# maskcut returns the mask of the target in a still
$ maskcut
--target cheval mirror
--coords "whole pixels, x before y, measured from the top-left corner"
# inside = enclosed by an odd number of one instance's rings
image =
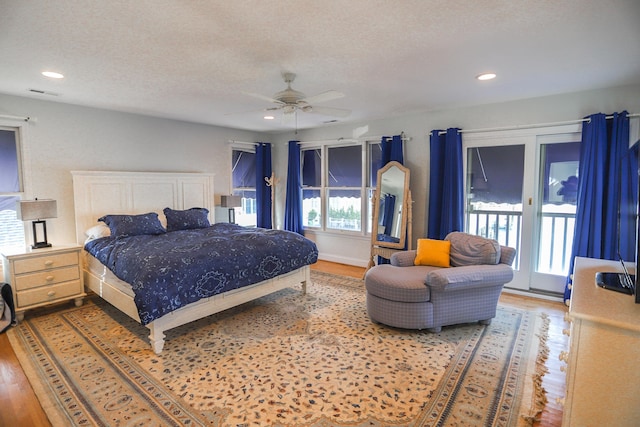
[[[367,270],[375,265],[375,256],[381,256],[388,259],[395,251],[405,250],[405,244],[410,251],[412,242],[411,194],[409,189],[410,175],[410,169],[393,160],[377,171],[377,178],[376,189],[372,199],[373,215],[371,238],[371,253]]]

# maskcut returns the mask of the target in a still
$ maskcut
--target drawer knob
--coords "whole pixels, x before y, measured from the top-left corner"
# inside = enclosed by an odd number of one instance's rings
[[[44,263],[45,266],[49,266],[53,265],[54,262],[51,260],[46,260]]]
[[[564,335],[569,336],[570,336],[570,330],[568,329],[563,329],[562,332]]]
[[[50,275],[46,277],[45,280],[48,281],[52,281],[54,280],[54,276],[52,275]]]
[[[569,358],[569,353],[565,351],[561,351],[559,355],[559,360],[563,361],[568,362]]]
[[[564,317],[564,321],[568,323],[571,323],[572,320],[570,316],[569,312],[565,312]]]
[[[49,291],[47,294],[48,297],[54,297],[56,293],[55,291]]]

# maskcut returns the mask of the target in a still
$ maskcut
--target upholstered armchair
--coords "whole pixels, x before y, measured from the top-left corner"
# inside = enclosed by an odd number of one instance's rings
[[[444,242],[448,242],[449,267],[441,267],[430,265],[414,265],[419,261],[425,259],[425,253],[420,254],[420,241],[418,241],[418,250],[406,251],[394,253],[391,258],[391,264],[379,265],[370,269],[365,276],[365,282],[368,314],[373,321],[394,327],[412,329],[428,329],[434,332],[440,332],[443,326],[474,322],[489,324],[496,314],[497,303],[504,284],[510,282],[513,277],[512,264],[516,254],[515,249],[500,245],[497,241],[461,232],[454,232],[445,237]]]

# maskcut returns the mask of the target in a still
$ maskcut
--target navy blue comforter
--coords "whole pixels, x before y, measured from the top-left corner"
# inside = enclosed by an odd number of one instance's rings
[[[135,302],[143,325],[192,302],[227,291],[263,281],[317,262],[318,251],[315,243],[294,232],[256,228],[247,228],[232,224],[220,223],[201,229],[174,231],[158,235],[142,235],[116,238],[106,237],[87,242],[85,249],[103,263],[119,278],[131,284],[135,293]]]

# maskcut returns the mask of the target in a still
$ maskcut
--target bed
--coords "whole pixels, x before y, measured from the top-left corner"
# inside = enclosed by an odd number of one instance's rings
[[[85,247],[82,263],[86,287],[133,319],[147,327],[150,331],[149,338],[153,351],[161,353],[165,340],[165,331],[286,288],[301,284],[303,294],[310,279],[310,266],[317,258],[317,249],[313,243],[296,234],[277,230],[250,229],[229,224],[214,224],[212,217],[214,198],[213,174],[183,173],[72,171],[77,242]],[[224,266],[237,266],[231,273],[216,269],[191,273],[180,270],[165,274],[170,264],[169,258],[164,258],[168,252],[181,252],[185,255],[176,264],[201,263],[202,259],[222,258]],[[121,230],[121,223],[113,223],[132,217],[137,221],[141,218],[151,221],[151,228],[139,234],[105,237],[100,233],[88,241],[87,236],[97,233],[97,229],[106,227],[97,220],[102,218],[112,230]],[[193,214],[211,226],[176,226],[176,219]],[[294,257],[288,248],[299,240],[310,246],[302,252],[301,259]],[[133,252],[138,258],[138,264],[128,264],[116,255]],[[253,256],[250,251],[263,246],[268,248],[268,254],[260,257]],[[260,270],[263,280],[245,278],[253,270]],[[211,248],[197,256],[194,248],[212,244]],[[156,233],[157,220],[161,220],[161,226],[170,231]],[[140,302],[152,299],[154,308],[143,307]],[[161,251],[153,255],[146,252],[145,245]],[[261,264],[257,267],[247,267],[251,257]],[[230,254],[244,252],[235,262]],[[130,270],[141,270],[137,274],[126,276]],[[193,277],[206,277],[212,279],[204,282]],[[173,293],[163,293],[162,288],[174,289]],[[147,260],[159,260],[158,268]],[[115,270],[116,264],[124,265],[124,270]],[[131,267],[135,265],[144,265],[147,270]],[[194,296],[185,296],[192,287]],[[139,263],[140,257],[147,257],[143,263]]]

